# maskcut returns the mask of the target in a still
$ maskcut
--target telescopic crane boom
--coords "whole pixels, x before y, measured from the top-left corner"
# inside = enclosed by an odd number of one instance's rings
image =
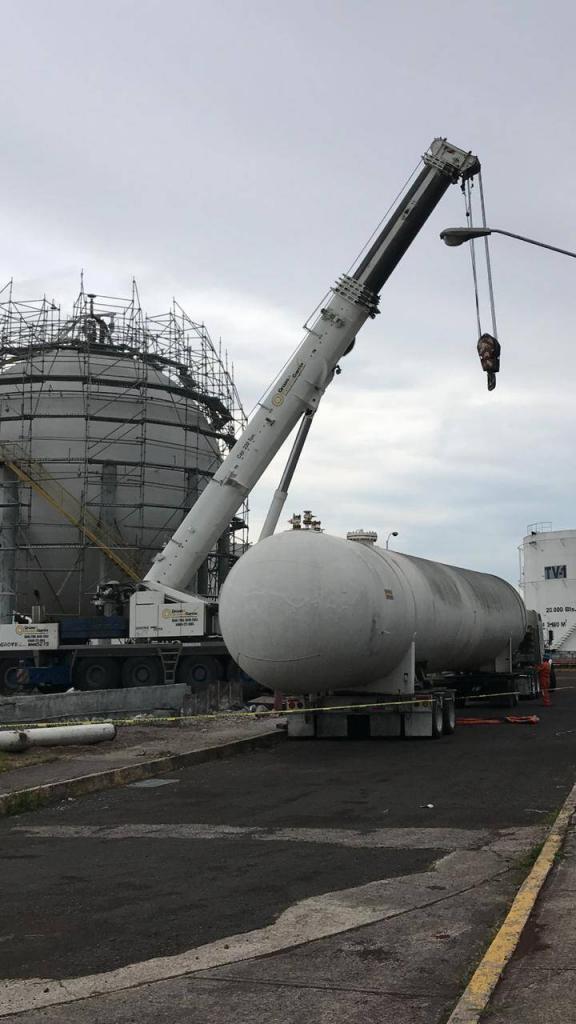
[[[255,485],[303,414],[315,411],[322,396],[333,377],[339,361],[348,351],[364,322],[377,314],[380,290],[451,183],[467,180],[481,169],[477,157],[449,144],[445,139],[436,138],[423,158],[423,168],[351,276],[343,275],[332,288],[330,297],[311,326],[307,326],[304,339],[268,392],[240,437],[170,540],[158,555],[143,582],[145,587],[177,600],[190,599],[184,591],[246,497]]]

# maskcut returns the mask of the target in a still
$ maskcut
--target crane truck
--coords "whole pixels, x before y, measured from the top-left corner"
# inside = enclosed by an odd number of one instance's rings
[[[245,659],[231,627],[229,632],[235,648],[228,652],[219,626],[217,605],[204,597],[189,593],[186,589],[206,557],[299,421],[301,425],[281,483],[274,497],[263,533],[263,547],[271,544],[286,493],[314,413],[339,368],[340,360],[349,353],[363,324],[378,314],[379,294],[390,275],[450,185],[472,179],[481,169],[477,156],[436,137],[423,157],[423,167],[353,271],[338,278],[312,322],[306,324],[303,340],[271,386],[235,444],[142,581],[129,596],[129,630],[119,629],[112,617],[102,616],[97,633],[74,644],[73,628],[65,638],[57,634],[58,624],[34,623],[24,628],[15,647],[0,634],[3,655],[26,648],[28,658],[34,658],[34,680],[41,685],[42,672],[60,671],[69,683],[88,689],[111,685],[106,669],[114,666],[113,679],[129,679],[133,685],[177,679],[179,665],[208,667],[206,675],[233,672]],[[105,601],[127,596],[126,590],[113,582],[102,588]],[[414,687],[415,674],[412,670],[403,684],[403,693]],[[316,690],[326,690],[326,680],[317,679]],[[251,658],[249,672],[255,672]]]
[[[181,615],[192,616],[198,636],[211,631],[211,616],[215,611],[204,599],[187,594],[185,588],[230,520],[300,420],[315,412],[343,357],[350,351],[363,324],[378,315],[379,292],[451,183],[467,181],[480,171],[479,158],[437,137],[423,158],[424,167],[351,275],[341,275],[313,322],[305,327],[305,337],[261,401],[241,436],[163,550],[157,555],[140,588],[131,596],[131,636],[151,638],[171,621],[177,631]]]

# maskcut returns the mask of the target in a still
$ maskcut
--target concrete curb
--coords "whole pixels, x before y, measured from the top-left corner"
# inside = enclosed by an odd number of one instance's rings
[[[170,773],[179,769],[248,752],[258,748],[272,745],[286,738],[285,731],[273,730],[256,736],[146,761],[57,782],[0,795],[0,816],[16,815],[65,800],[126,785],[130,783]]]
[[[576,810],[576,785],[574,785],[556,818],[542,849],[531,870],[518,891],[504,921],[469,982],[446,1024],[478,1024],[506,967],[514,952],[532,912],[539,894],[554,864],[555,858],[565,839],[573,815]]]

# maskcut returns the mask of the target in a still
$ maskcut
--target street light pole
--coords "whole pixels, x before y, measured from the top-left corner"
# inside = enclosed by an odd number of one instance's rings
[[[440,234],[440,238],[449,246],[458,246],[475,239],[495,234],[503,235],[565,255],[576,258],[576,252],[569,251],[546,243],[500,229],[488,228],[471,228],[460,227],[444,229]]]
[[[397,537],[398,535],[398,531],[391,531],[388,535],[386,540],[385,549],[388,550],[389,548],[389,542],[391,537]]]

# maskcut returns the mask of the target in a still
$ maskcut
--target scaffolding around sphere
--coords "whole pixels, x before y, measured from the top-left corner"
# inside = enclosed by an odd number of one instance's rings
[[[135,281],[129,300],[85,292],[83,284],[69,316],[53,300],[16,300],[11,282],[0,294],[0,622],[12,622],[14,612],[30,616],[33,605],[41,605],[49,618],[95,614],[91,601],[100,582],[141,578],[220,464],[245,419],[227,355],[214,345],[204,325],[194,322],[174,300],[168,312],[153,316],[143,313]],[[190,586],[214,598],[232,563],[247,544],[247,506],[242,508]]]

